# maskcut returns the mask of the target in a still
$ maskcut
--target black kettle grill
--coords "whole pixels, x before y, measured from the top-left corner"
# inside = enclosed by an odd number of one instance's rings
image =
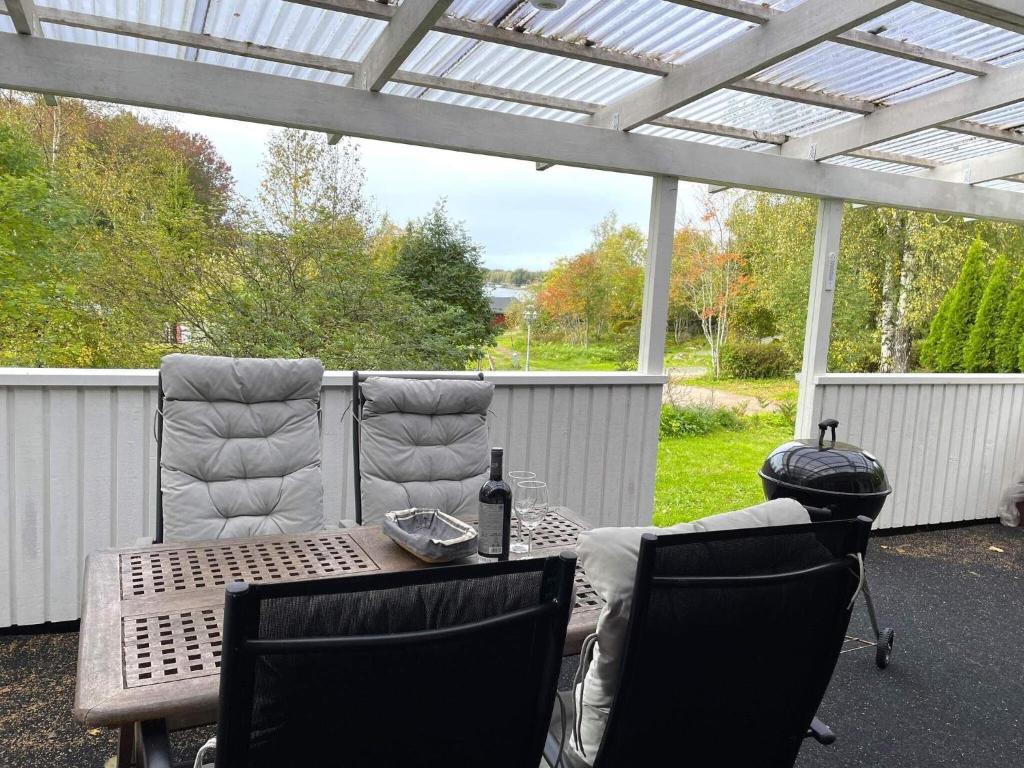
[[[809,508],[813,516],[831,519],[847,519],[862,516],[875,520],[883,507],[886,498],[892,491],[882,466],[874,456],[856,446],[836,441],[837,419],[829,419],[819,422],[819,438],[793,440],[779,446],[770,453],[758,473],[767,499],[792,498]],[[865,575],[862,589],[876,639],[876,663],[879,668],[887,667],[891,658],[895,630],[889,627],[880,628]],[[827,430],[831,430],[830,441],[825,438]]]

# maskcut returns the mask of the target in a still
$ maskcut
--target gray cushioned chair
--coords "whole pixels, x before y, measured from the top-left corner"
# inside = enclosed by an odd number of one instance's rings
[[[437,508],[451,515],[465,516],[475,512],[480,487],[486,479],[489,467],[488,411],[493,398],[493,383],[482,381],[482,375],[423,378],[369,376],[355,372],[353,380],[353,430],[356,522],[379,522],[386,512],[414,507]]]
[[[160,373],[160,406],[157,420],[159,475],[156,541],[183,541],[323,530],[324,526],[319,401],[324,366],[316,359],[246,359],[173,354],[162,358]]]

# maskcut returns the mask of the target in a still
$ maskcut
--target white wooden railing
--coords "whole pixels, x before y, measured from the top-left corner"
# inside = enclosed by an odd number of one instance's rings
[[[877,529],[991,518],[997,517],[999,500],[1005,488],[1024,472],[1024,374],[825,374],[814,377],[813,422],[832,417],[840,420],[839,439],[853,443],[875,454],[886,469],[894,490],[876,524]]]
[[[0,369],[0,627],[76,619],[79,614],[79,595],[85,556],[96,549],[130,544],[136,537],[153,533],[157,481],[153,418],[157,400],[157,374],[150,370],[105,370]],[[492,443],[506,447],[507,467],[529,468],[549,481],[555,501],[573,508],[595,524],[615,525],[648,523],[652,514],[659,414],[663,377],[632,374],[539,374],[493,373],[487,377],[497,385],[491,421]],[[323,392],[323,471],[328,519],[352,516],[351,432],[345,410],[350,401],[350,372],[327,372]]]

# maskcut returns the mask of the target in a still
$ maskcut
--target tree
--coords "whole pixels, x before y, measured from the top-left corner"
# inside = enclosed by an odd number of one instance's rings
[[[450,221],[443,200],[424,218],[410,223],[399,242],[392,273],[405,291],[430,311],[447,318],[447,326],[471,358],[479,358],[497,334],[491,323],[490,304],[485,294],[480,249],[470,238],[463,225]]]
[[[711,352],[712,372],[716,378],[721,374],[721,350],[728,336],[730,314],[747,281],[744,271],[745,262],[741,256],[731,249],[732,239],[726,227],[725,217],[709,196],[706,200],[702,221],[705,226],[706,235],[698,246],[683,252],[680,261],[680,288],[690,308],[697,316]],[[675,237],[674,242],[689,244],[693,239],[689,236]]]
[[[1011,284],[1009,260],[1005,255],[1000,255],[996,260],[984,291],[964,356],[964,370],[970,372],[992,372],[996,370],[996,340],[1005,310]]]
[[[1021,370],[1019,355],[1019,348],[1024,338],[1024,280],[1017,278],[1008,296],[1005,310],[996,335],[995,367],[998,372],[1013,372]]]
[[[976,239],[969,248],[959,276],[951,294],[951,303],[948,317],[942,332],[938,347],[937,361],[939,369],[945,371],[963,371],[965,352],[985,287],[986,279],[984,257],[985,245],[980,239]]]
[[[952,293],[947,293],[931,322],[928,333],[921,345],[920,354],[920,363],[926,370],[936,370],[939,366],[939,352],[942,336],[952,311],[953,299]]]
[[[560,260],[547,274],[537,289],[536,300],[544,321],[556,325],[571,343],[587,346],[593,341],[609,340],[619,344],[636,346],[643,286],[643,266],[646,253],[646,240],[641,230],[633,225],[620,225],[615,215],[611,213],[593,229],[593,241],[587,250],[570,258]]]

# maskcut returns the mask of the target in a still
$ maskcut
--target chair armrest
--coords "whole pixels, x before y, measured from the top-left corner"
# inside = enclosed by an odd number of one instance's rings
[[[166,720],[161,719],[142,722],[139,727],[139,735],[140,739],[139,748],[143,768],[172,768],[171,754]]]
[[[138,547],[145,547],[152,546],[155,542],[155,538],[152,536],[142,536],[136,538],[133,543],[133,546]]]
[[[828,745],[833,744],[836,740],[836,734],[830,729],[831,728],[816,717],[814,717],[804,738],[813,738],[820,743],[824,745]]]

